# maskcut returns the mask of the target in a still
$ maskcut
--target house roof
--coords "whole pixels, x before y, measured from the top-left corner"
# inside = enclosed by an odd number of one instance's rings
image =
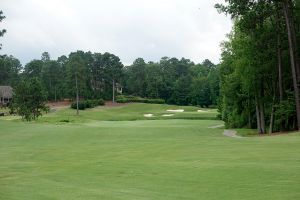
[[[0,97],[5,98],[12,98],[13,94],[13,88],[10,86],[0,86]]]

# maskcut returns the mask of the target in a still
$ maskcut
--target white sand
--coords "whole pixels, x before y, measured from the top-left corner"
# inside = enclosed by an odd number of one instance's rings
[[[153,114],[144,114],[144,117],[154,117]]]
[[[184,110],[183,109],[180,109],[176,110],[167,110],[167,112],[184,112]]]
[[[165,114],[161,116],[165,117],[170,117],[175,115],[173,114]]]
[[[198,110],[198,112],[207,112],[209,111],[203,110]]]

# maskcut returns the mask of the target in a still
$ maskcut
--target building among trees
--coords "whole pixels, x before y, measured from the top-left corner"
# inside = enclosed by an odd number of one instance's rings
[[[12,100],[13,92],[13,88],[10,86],[0,86],[0,104],[3,105],[7,104],[8,103]]]
[[[124,93],[123,92],[123,86],[121,84],[117,83],[115,85],[117,93],[120,94]]]

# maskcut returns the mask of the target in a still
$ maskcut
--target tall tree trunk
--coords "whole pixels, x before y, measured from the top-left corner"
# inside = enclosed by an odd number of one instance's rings
[[[260,104],[259,108],[260,106],[260,113],[261,127],[261,134],[265,134],[266,133],[265,118],[264,106],[262,102],[260,100],[259,104]]]
[[[279,23],[280,23],[278,20],[278,24],[277,43],[277,49],[278,67],[278,80],[279,98],[279,103],[282,104],[283,100],[283,86],[282,63],[282,54],[281,43],[280,30]],[[280,117],[280,131],[283,131],[284,127],[284,119],[282,115]]]
[[[288,0],[284,0],[283,7],[284,15],[286,23],[287,30],[288,36],[289,47],[290,55],[290,59],[292,71],[292,75],[294,91],[295,101],[296,105],[297,121],[297,127],[299,131],[300,129],[300,106],[299,97],[298,80],[296,67],[295,52],[291,27],[291,23],[289,8],[289,4]]]
[[[274,105],[272,105],[271,113],[270,122],[269,130],[269,134],[272,134],[273,133],[274,119]]]
[[[75,74],[76,88],[76,112],[77,110],[76,114],[79,115],[79,95],[78,86],[77,73]]]
[[[278,75],[279,91],[279,98],[281,104],[283,100],[283,89],[282,72],[282,50],[281,39],[280,32],[281,34],[280,27],[280,21],[279,12],[277,15],[277,25],[276,23],[277,29],[277,54],[278,70]]]
[[[251,129],[251,112],[249,110],[248,115],[248,128]]]
[[[257,125],[258,133],[261,134],[261,129],[262,131],[261,127],[262,129],[261,124],[261,119],[259,105],[258,99],[256,96],[256,111],[257,121]]]
[[[247,105],[248,119],[248,128],[251,129],[251,123],[252,125],[251,121],[252,123],[251,116],[251,110],[250,106],[251,108],[250,104],[251,106],[250,98],[248,95]]]
[[[264,106],[263,103],[260,98],[259,99],[257,95],[256,100],[256,111],[257,121],[257,125],[258,133],[260,134],[264,134],[266,133],[265,120]]]
[[[294,46],[295,65],[297,74],[298,86],[299,88],[300,78],[300,68],[299,61],[297,39],[296,34],[295,21],[293,8],[294,8],[293,2],[290,0],[288,0],[289,4],[289,7],[290,15],[289,15],[291,20],[290,21],[291,33]]]
[[[275,96],[276,92],[276,90],[274,90],[274,94],[273,99],[272,106],[270,119],[269,134],[272,134],[273,133],[274,119],[275,105],[276,94]]]
[[[115,80],[113,78],[113,84],[112,82],[113,88],[113,103],[115,103]]]

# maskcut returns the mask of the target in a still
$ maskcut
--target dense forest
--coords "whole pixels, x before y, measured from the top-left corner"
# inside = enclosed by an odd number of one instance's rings
[[[184,58],[180,59],[163,57],[159,62],[146,62],[141,58],[136,59],[131,66],[124,66],[121,62],[118,56],[108,53],[95,53],[79,51],[71,53],[68,57],[63,55],[56,60],[51,60],[49,53],[45,52],[42,55],[40,60],[32,60],[23,67],[17,59],[11,56],[1,56],[0,61],[0,85],[7,85],[16,86],[21,81],[36,78],[41,82],[49,101],[55,101],[65,99],[74,99],[76,95],[76,80],[78,85],[80,99],[93,99],[102,98],[106,100],[112,100],[114,91],[117,95],[116,88],[118,86],[123,88],[123,94],[137,96],[146,98],[163,99],[167,103],[181,105],[198,105],[204,107],[216,105],[219,94],[219,78],[218,67],[208,60],[206,60],[201,64],[195,64],[189,60]]]
[[[241,127],[258,128],[259,133],[300,129],[300,106],[299,95],[300,79],[299,56],[299,27],[300,13],[299,9],[300,1],[284,0],[262,0],[258,1],[250,0],[226,0],[226,5],[217,4],[216,7],[219,11],[231,16],[234,21],[234,26],[232,31],[227,38],[230,39],[222,44],[222,57],[220,66],[221,94],[219,107],[223,119],[226,123],[228,127]]]

